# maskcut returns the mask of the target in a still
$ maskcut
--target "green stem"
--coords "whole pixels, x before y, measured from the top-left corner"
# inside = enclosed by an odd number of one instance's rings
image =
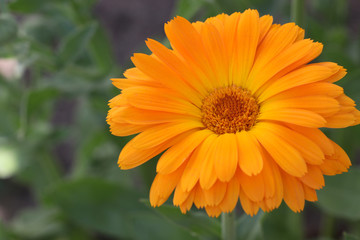
[[[291,7],[291,20],[301,27],[304,27],[304,4],[305,6],[304,0],[292,0]]]
[[[329,238],[331,238],[333,237],[333,233],[335,222],[335,221],[334,217],[327,215],[323,215],[322,232],[322,236]]]
[[[235,240],[236,238],[235,218],[236,215],[234,210],[233,212],[229,213],[222,213],[221,218],[222,236],[222,240]]]

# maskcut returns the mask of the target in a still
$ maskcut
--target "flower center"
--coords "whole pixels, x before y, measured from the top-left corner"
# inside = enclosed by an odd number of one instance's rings
[[[259,106],[256,100],[248,90],[235,86],[226,87],[217,89],[211,93],[203,100],[203,104],[201,109],[203,114],[202,119],[204,126],[217,134],[234,133],[239,132],[243,130],[248,131],[255,125],[259,110]]]

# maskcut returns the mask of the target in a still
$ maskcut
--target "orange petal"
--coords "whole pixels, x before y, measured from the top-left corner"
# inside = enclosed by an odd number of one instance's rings
[[[170,173],[174,171],[181,166],[194,150],[199,147],[199,146],[208,136],[212,134],[212,132],[206,129],[204,130],[196,131],[194,132],[182,141],[172,147],[165,152],[160,158],[157,165],[157,172],[164,174]]]
[[[181,77],[184,82],[185,82],[194,89],[197,90],[201,97],[205,97],[207,93],[206,91],[204,75],[198,72],[197,72],[185,63],[171,50],[167,48],[160,43],[151,39],[147,39],[146,43],[148,47],[157,57],[177,74]]]
[[[326,117],[326,123],[325,127],[330,128],[343,128],[351,126],[355,123],[356,119],[354,115],[351,113],[337,113],[329,117]]]
[[[351,162],[348,156],[344,150],[338,145],[334,142],[330,140],[334,148],[334,154],[330,156],[326,156],[326,158],[323,164],[319,166],[323,173],[323,174],[328,175],[333,175],[338,174],[343,172],[347,172],[348,168],[351,166]]]
[[[134,87],[123,90],[126,95],[127,94],[128,103],[133,106],[142,109],[168,112],[193,115],[198,117],[202,114],[199,109],[188,101],[183,99],[174,92],[168,89],[145,87]]]
[[[303,210],[305,202],[305,198],[304,193],[303,186],[296,178],[291,176],[286,173],[282,172],[282,177],[284,188],[284,200],[291,210],[295,212],[299,212]]]
[[[314,189],[321,189],[325,184],[324,178],[322,173],[319,167],[318,166],[308,165],[308,171],[303,177],[299,178],[303,183],[310,187]]]
[[[168,112],[154,111],[139,109],[132,107],[118,107],[118,111],[115,114],[111,115],[114,122],[134,124],[135,125],[139,125],[160,124],[162,123],[178,121],[182,119],[185,121],[188,119],[193,119],[193,120],[197,119],[196,117],[187,115],[171,113]]]
[[[314,202],[318,200],[317,195],[315,190],[305,185],[303,185],[304,191],[305,200],[309,201]]]
[[[239,179],[242,190],[251,201],[256,202],[262,201],[264,198],[265,189],[264,180],[262,174],[259,174],[251,177],[241,172],[239,174]]]
[[[205,23],[210,23],[216,26],[218,26],[220,24],[224,25],[224,23],[229,16],[230,15],[223,13],[221,13],[219,14],[214,17],[207,18],[205,21]]]
[[[128,102],[126,96],[124,94],[120,94],[110,100],[109,103],[109,105],[111,109],[109,110],[109,114],[110,116],[110,111],[113,111],[113,108],[118,107],[123,107],[128,106]]]
[[[235,207],[238,201],[239,197],[240,184],[237,177],[233,177],[231,181],[229,182],[228,182],[225,195],[223,200],[222,201],[219,206],[222,210],[224,212],[232,212]]]
[[[246,131],[242,131],[237,133],[236,133],[238,149],[239,157],[239,166],[242,171],[249,176],[259,174],[263,167],[263,162],[260,145],[256,138],[254,138],[254,136],[250,134]]]
[[[325,96],[313,96],[309,95],[300,97],[276,100],[269,99],[263,103],[262,107],[262,111],[266,111],[267,108],[272,110],[277,109],[287,109],[291,108],[308,110],[322,115],[323,116],[329,116],[336,113],[340,110],[340,104],[333,98]]]
[[[295,148],[302,156],[306,162],[311,164],[318,165],[322,163],[325,158],[324,154],[320,147],[312,141],[303,135],[293,130],[281,125],[274,123],[264,123],[268,130],[269,131],[278,136]]]
[[[132,143],[133,139],[127,144],[125,145],[120,154],[118,160],[118,164],[121,169],[130,169],[140,165],[146,162],[152,158],[159,154],[169,147],[174,143],[174,140],[168,141],[151,148],[145,149],[138,149],[133,147]],[[181,139],[181,137],[178,138]]]
[[[292,44],[295,40],[297,36],[297,29],[294,23],[288,23],[281,26],[271,28],[266,35],[259,46],[256,55],[256,61],[254,65],[254,71],[263,67],[268,63],[277,55]]]
[[[221,213],[221,208],[217,206],[206,206],[205,209],[207,214],[211,217],[218,217]]]
[[[277,94],[286,90],[306,84],[312,83],[324,80],[334,74],[334,70],[325,66],[316,63],[312,64],[306,65],[287,74],[273,82],[272,84],[263,90],[259,97],[259,101],[262,102],[267,99]]]
[[[128,143],[124,147],[119,155],[118,164],[121,169],[128,169],[133,168],[142,164],[159,154],[171,146],[172,146],[188,136],[191,132],[192,131],[185,132],[158,145],[150,148],[144,149],[139,149],[133,146],[134,145],[134,141],[136,137],[134,138]]]
[[[193,68],[196,68],[203,73],[210,79],[214,79],[214,73],[208,61],[208,55],[204,48],[201,38],[200,34],[195,30],[191,23],[184,18],[180,17],[176,17],[176,18],[165,25],[165,32],[174,50],[178,52],[185,60],[187,62],[193,66]]]
[[[235,45],[236,43],[236,33],[238,26],[238,24],[242,14],[238,12],[236,12],[232,14],[227,18],[225,19],[224,24],[224,43],[226,43],[226,49],[227,55],[229,59],[233,59]]]
[[[179,206],[182,213],[184,214],[191,209],[191,208],[193,204],[195,194],[194,191],[192,191],[184,202]]]
[[[269,15],[265,15],[261,17],[260,16],[259,22],[260,26],[259,35],[259,39],[258,44],[260,44],[263,40],[269,31],[271,26],[273,22],[273,17]]]
[[[203,190],[200,186],[201,185],[197,184],[194,189],[193,191],[195,191],[194,204],[195,204],[197,208],[201,208],[205,207],[207,203],[206,202],[205,196]]]
[[[274,171],[276,171],[269,162],[273,160],[270,160],[271,157],[264,151],[262,151],[264,166],[262,171],[260,174],[262,175],[264,182],[264,192],[265,198],[267,198],[274,197],[275,193],[276,183],[275,179],[276,177]]]
[[[184,167],[178,169],[172,173],[168,174],[160,174],[162,173],[157,174],[152,184],[150,191],[150,202],[153,207],[159,206],[163,204],[168,198],[178,183],[183,172],[184,168]]]
[[[215,78],[210,80],[214,81],[213,85],[219,87],[225,86],[230,83],[228,81],[229,75],[229,59],[226,54],[225,44],[222,37],[219,32],[217,28],[211,24],[204,24],[204,27],[202,28],[201,35],[204,46],[209,55],[209,62],[214,70]]]
[[[201,165],[203,164],[203,159],[199,157],[199,151],[200,153],[202,147],[201,146],[196,149],[195,150],[190,157],[180,182],[180,187],[186,191],[191,191],[199,180],[200,174]]]
[[[180,76],[173,71],[163,63],[153,56],[151,56],[144,54],[136,53],[131,59],[135,66],[147,75],[153,79],[158,81],[164,86],[175,91],[181,95],[186,99],[188,99],[197,106],[201,106],[201,100],[198,96],[199,94],[182,80]]]
[[[312,128],[308,128],[289,124],[289,127],[300,133],[318,145],[321,149],[325,155],[333,155],[334,153],[334,149],[333,145],[330,140],[321,130]]]
[[[233,55],[234,57],[231,62],[234,64],[229,67],[232,72],[230,83],[237,85],[243,86],[246,80],[253,65],[257,48],[259,37],[260,32],[259,21],[259,15],[257,11],[248,9],[242,14],[238,24],[236,34],[236,40],[234,48],[235,54]]]
[[[352,126],[354,126],[360,124],[360,111],[356,109],[352,112],[355,118],[355,121]]]
[[[312,83],[303,85],[286,90],[276,95],[271,97],[272,100],[278,100],[292,98],[302,97],[312,95],[321,95],[330,97],[335,98],[339,96],[344,92],[342,87],[339,86],[331,83],[325,82],[314,82],[316,83]]]
[[[124,89],[132,87],[142,86],[155,87],[161,87],[163,86],[159,83],[152,80],[146,80],[146,81],[138,79],[119,78],[112,78],[111,80],[113,85],[118,88],[120,89]]]
[[[305,36],[305,32],[304,29],[303,29],[299,27],[298,30],[298,32],[296,40],[297,41],[303,40]]]
[[[283,199],[283,191],[284,193],[283,187],[283,183],[279,168],[278,167],[276,163],[272,160],[270,156],[268,156],[267,158],[266,156],[267,162],[268,163],[269,163],[270,168],[272,171],[274,183],[275,185],[274,190],[274,194],[272,197],[268,197],[270,195],[267,195],[267,191],[264,193],[268,198],[265,199],[265,203],[268,209],[272,210],[273,209],[279,207]],[[266,179],[266,175],[264,175],[264,179],[265,183],[267,183]],[[266,169],[265,166],[264,169]]]
[[[344,94],[343,94],[339,96],[338,95],[337,99],[342,106],[346,106],[353,107],[356,105],[354,100],[353,100],[349,97]]]
[[[203,189],[207,189],[211,188],[216,181],[217,177],[214,166],[215,158],[214,152],[215,148],[215,141],[218,136],[216,135],[211,135],[204,141],[203,146],[199,154],[199,158],[203,160],[203,164],[200,171],[200,180],[199,178],[200,185]]]
[[[153,81],[150,77],[139,70],[138,68],[134,67],[126,70],[123,75],[127,78],[129,79],[133,79],[140,80],[148,82],[153,82]]]
[[[319,55],[322,49],[322,44],[314,43],[310,40],[306,39],[304,40],[298,41],[293,44],[284,50],[264,66],[259,67],[255,67],[255,63],[252,71],[249,76],[249,85],[246,87],[254,93],[266,82],[273,77],[276,79],[284,75],[298,66],[308,62],[310,59],[310,61],[315,57],[317,52]]]
[[[167,141],[172,138],[182,133],[195,129],[202,127],[202,123],[195,121],[185,121],[178,123],[168,123],[157,125],[144,131],[132,139],[131,143],[133,148],[142,149],[151,148],[156,146]]]
[[[173,199],[173,203],[175,206],[179,206],[185,202],[188,198],[192,191],[185,191],[178,185],[175,190]]]
[[[244,211],[246,213],[251,216],[252,216],[256,215],[259,209],[259,205],[251,201],[246,195],[243,191],[244,190],[240,189],[240,194],[239,192],[240,200],[241,204]]]
[[[210,189],[206,190],[203,191],[205,196],[206,202],[208,206],[215,206],[219,205],[224,198],[226,191],[226,185],[228,184],[220,181],[217,181]]]
[[[215,148],[213,153],[214,155],[214,161],[215,171],[217,175],[220,180],[226,182],[230,181],[233,177],[237,168],[238,160],[238,153],[236,135],[231,133],[225,133],[216,138],[215,142],[213,147]]]
[[[293,147],[276,134],[275,135],[271,129],[272,125],[266,124],[261,124],[259,123],[249,132],[254,135],[281,168],[288,173],[294,176],[300,177],[304,175],[307,171],[306,164],[303,158],[299,152]]]
[[[333,75],[325,80],[328,82],[333,83],[343,78],[347,73],[345,68],[336,64],[337,63],[329,62],[323,62],[319,64],[322,64],[328,67],[335,69],[337,72]]]
[[[324,163],[323,164],[319,166],[321,170],[324,175],[331,175],[329,176],[340,174],[344,172],[347,172],[347,168],[342,165],[339,161],[330,159],[325,159]]]
[[[147,125],[140,125],[126,124],[122,123],[120,124],[110,121],[108,121],[108,124],[110,124],[110,133],[116,136],[126,136],[135,134],[143,131],[149,128],[149,126]]]
[[[320,115],[311,111],[302,109],[295,109],[287,108],[285,109],[280,109],[261,111],[258,117],[258,120],[271,120],[284,122],[306,127],[314,128],[318,128],[323,127],[326,125],[326,120]]]

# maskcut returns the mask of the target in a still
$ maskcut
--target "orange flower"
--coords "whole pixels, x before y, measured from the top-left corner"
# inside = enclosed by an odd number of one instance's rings
[[[318,128],[341,128],[359,124],[360,112],[354,108],[355,102],[345,95],[342,88],[333,83],[345,76],[346,70],[333,62],[309,63],[322,52],[322,44],[304,38],[304,30],[292,23],[282,25],[274,24],[271,15],[259,17],[257,10],[248,10],[243,13],[221,14],[202,22],[191,23],[180,16],[165,24],[165,32],[173,49],[167,48],[156,41],[149,39],[146,43],[153,55],[136,54],[131,58],[135,66],[124,73],[125,78],[112,79],[115,86],[123,91],[110,101],[110,110],[107,118],[112,134],[119,136],[125,136],[138,133],[122,150],[118,162],[121,169],[135,168],[164,151],[157,164],[157,174],[150,190],[150,201],[152,206],[161,206],[174,191],[173,203],[185,214],[194,204],[199,208],[205,208],[209,216],[217,216],[222,212],[229,212],[234,209],[239,199],[245,212],[251,215],[256,214],[259,208],[268,211],[278,207],[283,199],[294,212],[303,210],[305,200],[317,201],[316,191],[324,186],[324,175],[334,175],[346,171],[351,164],[347,154],[340,147],[325,136]]]

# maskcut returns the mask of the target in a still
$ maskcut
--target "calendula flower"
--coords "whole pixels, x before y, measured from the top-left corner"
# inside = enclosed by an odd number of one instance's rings
[[[113,84],[123,92],[110,101],[110,110],[107,118],[112,134],[119,136],[125,136],[139,133],[121,151],[118,162],[121,169],[130,169],[140,165],[163,152],[157,164],[157,173],[150,191],[151,206],[161,206],[174,191],[173,203],[185,213],[193,206],[204,208],[209,216],[217,216],[222,212],[232,212],[239,200],[246,214],[254,215],[261,209],[268,211],[278,207],[283,199],[294,212],[302,211],[305,201],[317,201],[316,191],[324,186],[324,175],[333,175],[347,171],[351,163],[343,149],[325,136],[319,128],[341,128],[359,124],[360,112],[354,108],[355,102],[345,95],[342,88],[334,83],[345,76],[347,70],[332,62],[309,63],[322,52],[322,44],[304,38],[304,30],[292,23],[281,25],[273,23],[273,18],[268,15],[260,17],[256,10],[247,10],[243,13],[221,14],[202,22],[191,23],[179,16],[165,24],[165,33],[171,44],[171,50],[150,38],[146,43],[152,54],[134,54],[132,61],[135,67],[124,72],[125,78],[113,79]]]

